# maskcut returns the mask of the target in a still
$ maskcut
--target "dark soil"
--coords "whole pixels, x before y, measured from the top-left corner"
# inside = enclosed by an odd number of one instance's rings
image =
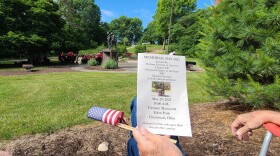
[[[91,125],[81,125],[48,134],[41,134],[24,136],[11,141],[0,148],[0,149],[4,149],[13,155],[23,156],[36,155],[59,155],[76,156],[81,155],[104,156],[121,156],[126,155],[126,145],[129,135],[129,131],[103,123],[93,121]],[[254,134],[249,141],[239,141],[232,137],[230,130],[230,125],[231,123],[237,115],[245,112],[245,108],[238,105],[230,105],[225,102],[219,102],[221,103],[198,104],[190,106],[191,121],[193,137],[180,137],[180,143],[186,153],[192,156],[217,155],[233,156],[254,155],[258,155],[266,130],[263,128],[254,131]],[[53,72],[69,72],[74,71],[67,67],[62,67],[58,68],[51,68],[34,72],[18,71],[0,72],[0,75],[14,75],[33,74]],[[280,141],[278,137],[273,137],[269,150],[268,155],[275,156],[280,154]],[[101,152],[97,151],[98,145],[105,141],[109,143],[109,150],[106,152]],[[129,118],[125,119],[130,123],[129,122]]]
[[[87,67],[86,68],[86,69],[93,70],[106,71],[124,71],[126,70],[122,68],[110,69],[105,69],[100,66],[89,66]]]

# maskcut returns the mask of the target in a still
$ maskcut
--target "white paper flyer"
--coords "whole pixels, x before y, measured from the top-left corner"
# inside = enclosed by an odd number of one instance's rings
[[[138,56],[138,65],[137,88],[137,124],[141,127],[148,129],[151,133],[160,134],[182,136],[192,136],[190,120],[189,111],[186,83],[186,72],[185,57],[183,56],[140,53]]]

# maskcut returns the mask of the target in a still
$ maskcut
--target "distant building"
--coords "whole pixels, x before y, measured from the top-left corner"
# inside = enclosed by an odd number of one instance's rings
[[[219,4],[221,0],[216,0],[215,3],[216,6],[219,5]]]

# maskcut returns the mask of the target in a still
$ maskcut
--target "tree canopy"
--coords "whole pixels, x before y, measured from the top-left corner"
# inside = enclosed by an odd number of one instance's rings
[[[157,4],[157,7],[156,12],[154,16],[156,23],[157,33],[163,38],[164,42],[168,36],[170,21],[171,11],[171,7],[173,7],[172,10],[172,19],[171,23],[176,23],[181,17],[186,15],[195,9],[196,5],[196,0],[159,0]]]
[[[62,14],[63,19],[65,19],[66,23],[65,27],[68,33],[74,34],[76,34],[70,37],[72,38],[68,38],[68,43],[73,43],[77,45],[80,45],[82,47],[76,47],[79,49],[84,49],[92,47],[96,47],[98,43],[99,44],[103,43],[106,36],[106,32],[101,28],[101,22],[100,24],[101,17],[101,13],[99,7],[95,4],[93,0],[59,0],[60,10]],[[104,37],[101,36],[105,36],[105,38]]]
[[[53,36],[56,36],[61,30],[63,26],[64,22],[61,17],[59,13],[59,8],[57,4],[51,0],[42,0],[38,1],[28,0],[12,0],[14,1],[6,0],[2,0],[0,3],[0,18],[2,18],[1,22],[0,37],[0,42],[2,43],[0,46],[1,49],[10,49],[14,50],[18,53],[28,54],[30,61],[35,61],[33,56],[37,56],[50,50],[50,46],[54,41]]]
[[[152,22],[150,22],[144,30],[142,38],[142,42],[149,42],[153,44],[156,42],[160,44],[161,42],[162,44],[162,40],[161,36],[157,33],[156,28],[156,23],[154,19]]]
[[[142,26],[142,21],[138,18],[129,18],[125,16],[122,16],[118,18],[111,21],[111,22],[109,25],[111,31],[115,33],[115,34],[118,38],[121,41],[126,38],[127,38],[130,44],[135,43],[136,43],[141,39],[143,27]]]

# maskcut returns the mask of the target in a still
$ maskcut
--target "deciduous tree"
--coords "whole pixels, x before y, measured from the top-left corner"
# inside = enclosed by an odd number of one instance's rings
[[[156,22],[156,26],[158,33],[159,34],[160,34],[164,41],[167,39],[169,30],[170,22],[171,11],[171,7],[173,7],[172,10],[172,22],[173,24],[177,22],[180,18],[181,17],[188,14],[190,12],[194,10],[196,6],[196,0],[159,0],[157,4],[156,14],[155,14],[154,18]],[[165,45],[163,45],[163,49],[165,49]]]
[[[42,54],[44,55],[50,50],[50,46],[54,40],[53,41],[53,37],[57,35],[60,31],[64,24],[59,13],[59,9],[57,4],[51,0],[40,0],[36,1],[32,0],[12,0],[14,1],[6,0],[0,0],[0,16],[3,20],[1,25],[0,38],[1,45],[0,46],[3,49],[10,49],[14,50],[19,53],[23,53],[27,54],[29,61],[32,62],[37,63]]]
[[[100,23],[101,15],[100,8],[95,4],[94,0],[59,0],[60,8],[61,13],[62,11],[62,16],[64,20],[65,18],[67,30],[73,32],[71,33],[75,33],[76,41],[77,41],[81,42],[78,44],[82,45],[82,48],[91,48],[98,45],[99,44],[103,43],[104,39],[105,38],[101,36],[106,36],[106,32],[104,32],[102,28],[102,24]]]
[[[143,33],[142,40],[144,42],[149,42],[153,44],[155,44],[156,41],[159,45],[160,44],[162,43],[162,39],[161,37],[156,30],[156,23],[154,19],[153,21],[148,24],[147,28],[145,28]]]
[[[122,41],[125,37],[128,39],[130,44],[135,43],[137,43],[140,39],[142,35],[142,29],[143,31],[142,22],[139,18],[129,18],[125,16],[120,16],[122,17],[112,20],[111,23],[109,25],[112,32],[114,32],[118,39]]]

